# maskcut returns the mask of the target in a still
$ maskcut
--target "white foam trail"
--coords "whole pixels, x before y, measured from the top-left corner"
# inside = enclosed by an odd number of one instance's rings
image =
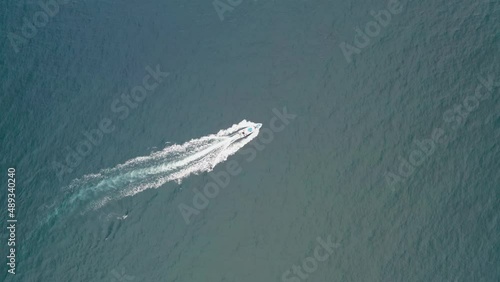
[[[138,157],[127,161],[112,168],[104,169],[96,174],[91,174],[75,180],[68,187],[74,192],[67,203],[72,206],[78,202],[90,203],[92,209],[98,208],[105,204],[109,201],[136,194],[146,189],[157,188],[169,181],[179,182],[190,175],[210,171],[218,164],[224,161],[257,136],[259,132],[258,128],[250,135],[241,139],[233,136],[239,129],[256,125],[255,123],[245,120],[215,134],[191,140],[181,145],[170,145],[159,151],[154,152],[147,156]]]

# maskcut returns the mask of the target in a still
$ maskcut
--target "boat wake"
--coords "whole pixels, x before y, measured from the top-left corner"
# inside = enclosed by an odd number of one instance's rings
[[[227,129],[221,130],[217,133],[189,141],[181,145],[170,145],[159,151],[153,152],[149,155],[134,158],[112,168],[103,169],[99,173],[86,175],[81,178],[73,180],[66,189],[70,191],[69,196],[55,211],[52,215],[58,214],[70,207],[86,205],[85,211],[98,209],[110,201],[133,195],[150,188],[157,188],[169,181],[175,181],[179,183],[185,178],[191,175],[211,171],[218,164],[223,162],[258,135],[261,124],[251,122],[245,120]],[[242,133],[242,129],[250,129],[247,134]]]

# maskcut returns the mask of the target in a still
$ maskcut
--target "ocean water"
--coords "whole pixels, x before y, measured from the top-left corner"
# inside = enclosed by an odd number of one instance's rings
[[[500,281],[500,172],[500,76],[499,57],[500,3],[496,1],[303,1],[228,1],[221,0],[216,6],[226,10],[220,17],[212,1],[70,1],[45,8],[36,1],[6,1],[0,10],[0,58],[1,222],[1,281],[483,281]],[[258,136],[224,161],[182,178],[127,196],[120,195],[122,183],[109,180],[105,203],[93,205],[103,197],[78,181],[129,161],[228,129],[244,120],[264,124]],[[16,275],[8,274],[7,168],[16,167]],[[206,205],[198,193],[221,174],[231,176]],[[140,102],[126,102],[126,95],[141,85],[147,90]],[[82,158],[73,156],[81,143],[90,139],[95,140]],[[22,25],[35,19],[39,21],[35,31]],[[96,138],[96,129],[110,131]],[[51,14],[44,23],[44,8]],[[192,147],[178,154],[190,154]]]

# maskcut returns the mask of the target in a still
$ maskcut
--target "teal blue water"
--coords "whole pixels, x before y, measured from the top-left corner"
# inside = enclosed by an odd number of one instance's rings
[[[342,1],[228,1],[216,2],[223,11],[223,21],[210,1],[89,1],[60,2],[44,24],[43,9],[36,1],[6,2],[0,10],[0,78],[0,150],[1,281],[476,281],[500,281],[500,142],[500,4],[496,1]],[[127,197],[117,197],[100,206],[90,206],[99,198],[71,181],[175,144],[210,135],[245,120],[264,124],[260,136],[213,170],[216,174],[227,173],[229,161],[241,168],[208,204],[185,220],[179,206],[196,207],[192,199],[214,178],[205,172]],[[16,167],[16,275],[7,273],[7,168]],[[336,247],[319,249],[329,257],[322,261],[314,253],[328,237]],[[141,85],[146,92],[138,101],[126,100],[127,94]],[[73,156],[81,143],[94,141],[83,157]],[[24,27],[23,18],[32,22],[35,16],[39,22],[35,32]],[[295,117],[285,120],[276,117],[284,109]],[[99,129],[103,136],[93,135]]]

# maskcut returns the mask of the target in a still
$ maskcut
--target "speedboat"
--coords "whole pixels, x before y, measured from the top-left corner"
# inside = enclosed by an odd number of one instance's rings
[[[237,132],[236,136],[238,136],[238,138],[243,138],[248,136],[255,132],[257,132],[262,126],[261,122],[254,125],[256,126],[250,126],[242,129]]]

